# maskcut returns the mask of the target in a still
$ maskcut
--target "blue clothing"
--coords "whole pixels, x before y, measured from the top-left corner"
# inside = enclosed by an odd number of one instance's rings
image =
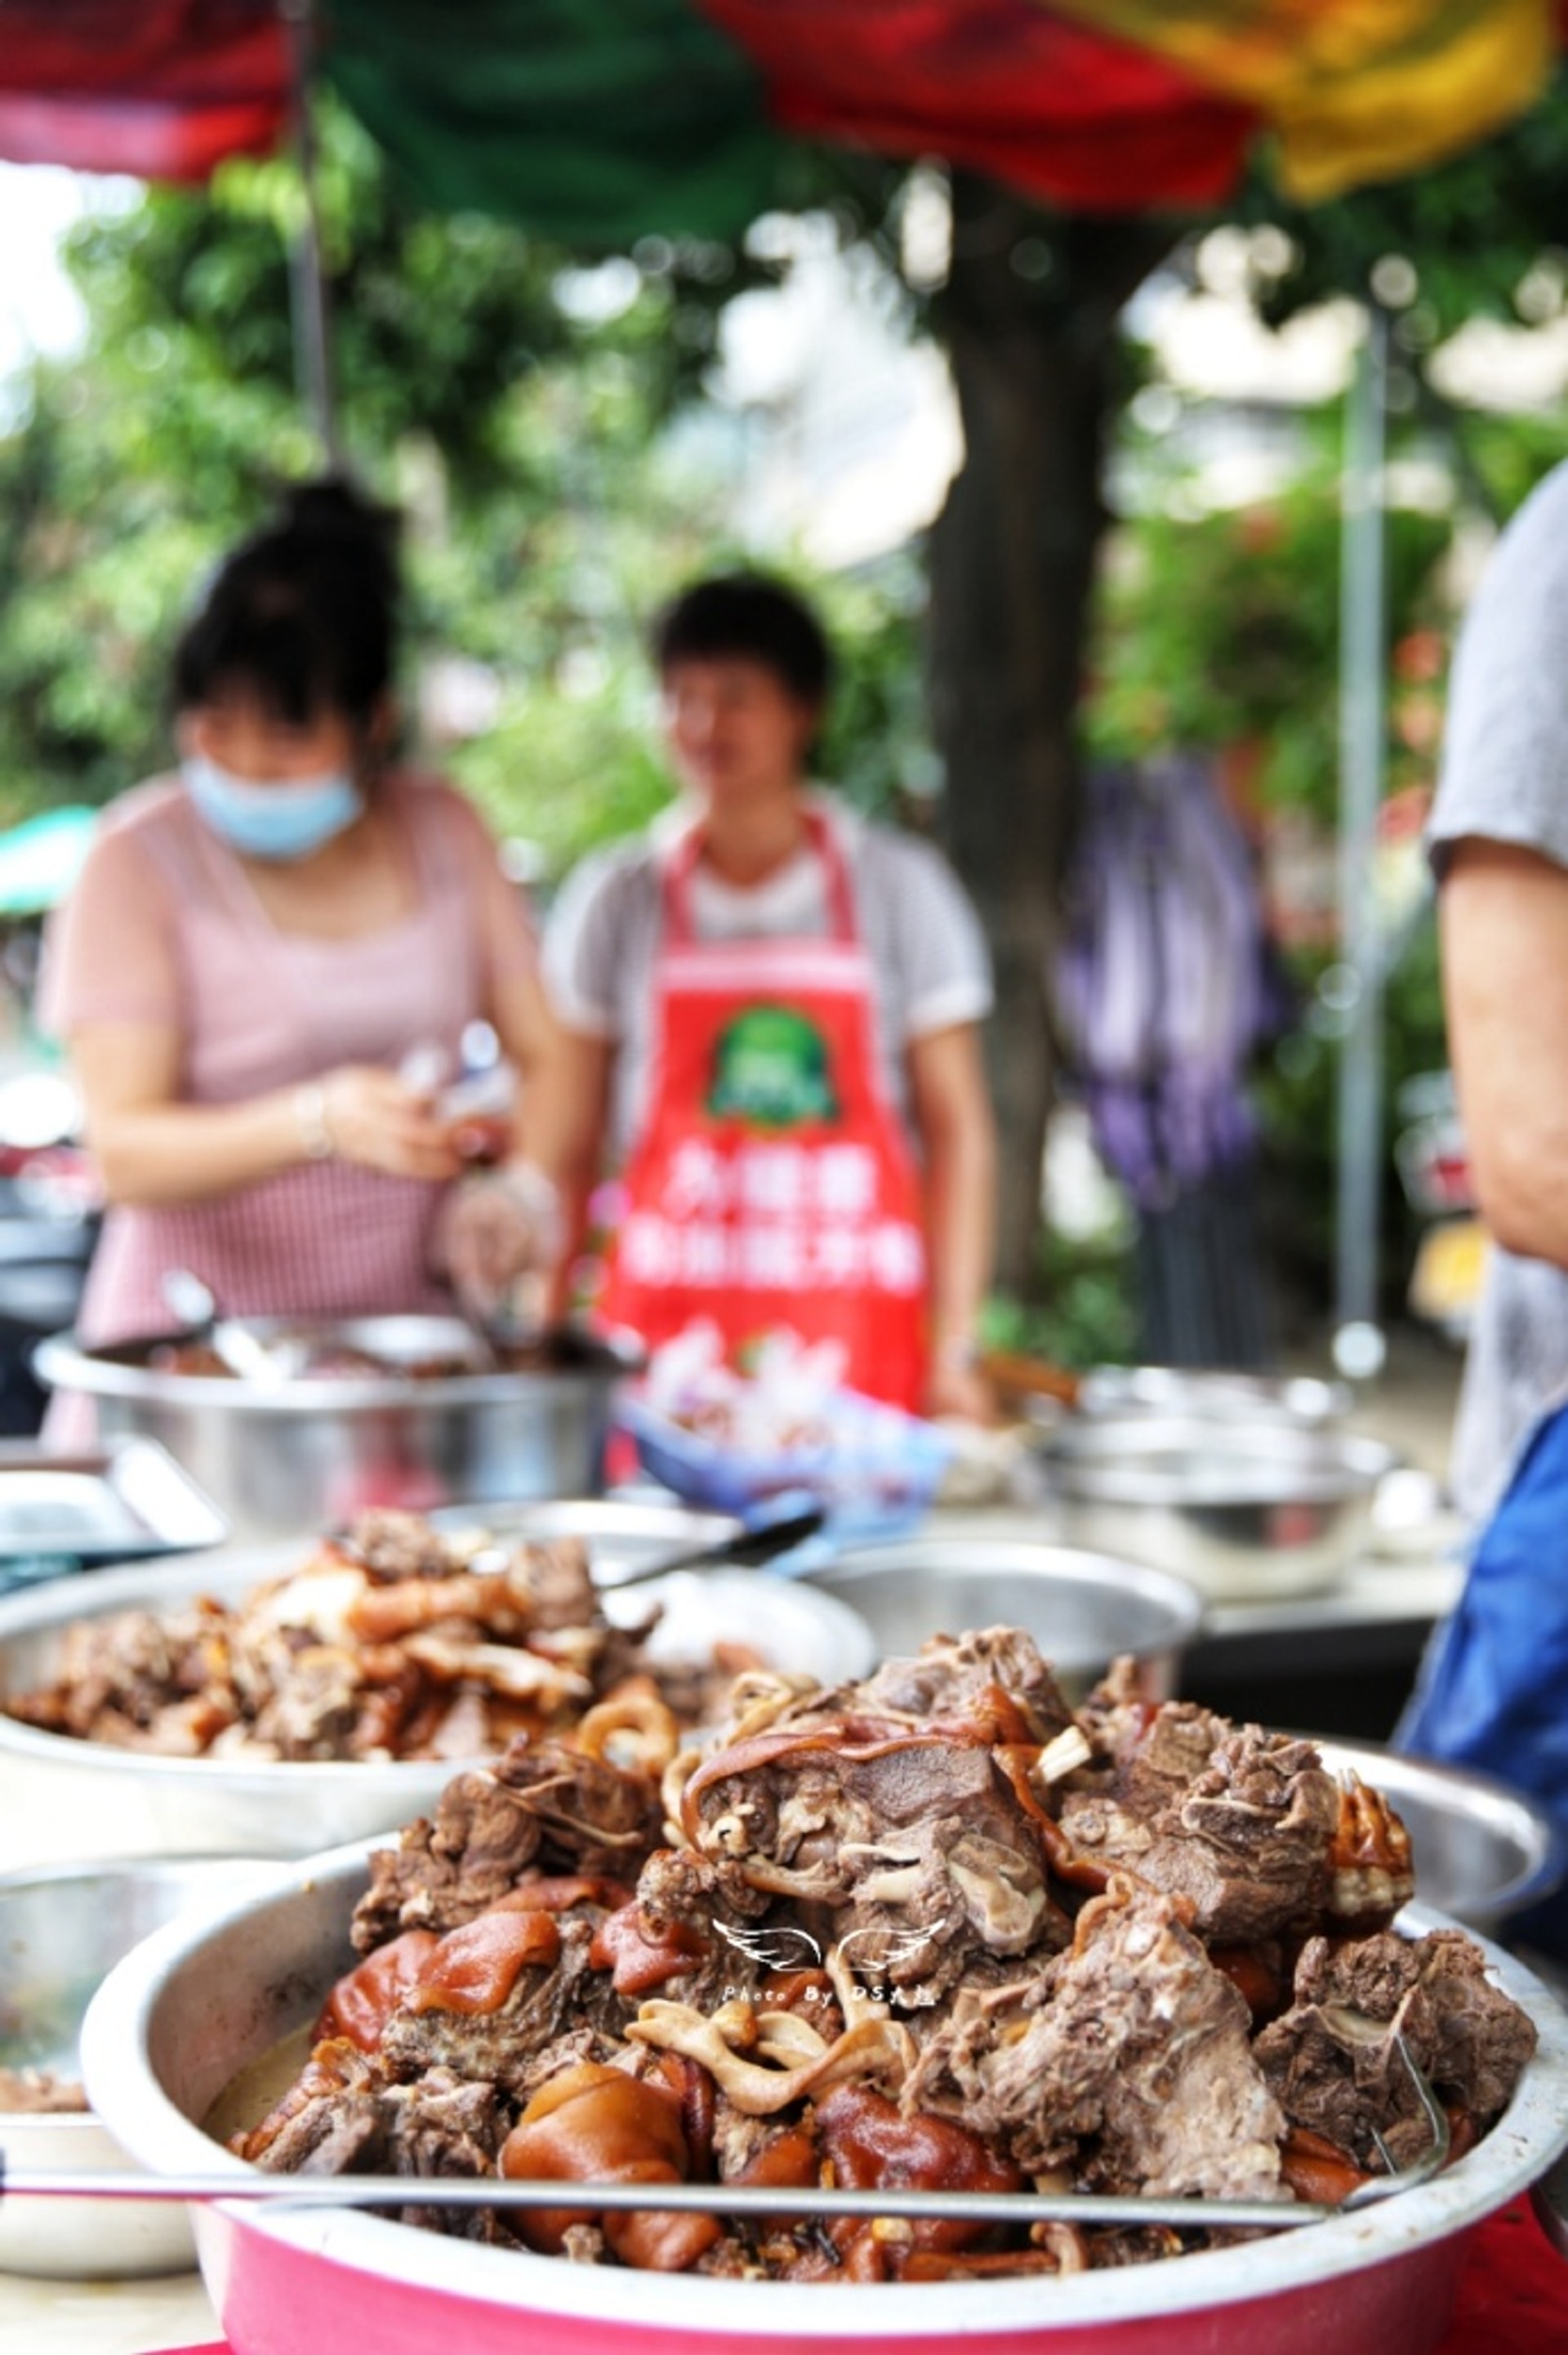
[[[1537,1424],[1498,1508],[1479,1536],[1460,1603],[1434,1641],[1416,1692],[1395,1736],[1400,1750],[1490,1774],[1537,1800],[1568,1840],[1568,1403],[1552,1406]],[[1555,1954],[1568,1954],[1567,1893],[1510,1921],[1509,1932]]]

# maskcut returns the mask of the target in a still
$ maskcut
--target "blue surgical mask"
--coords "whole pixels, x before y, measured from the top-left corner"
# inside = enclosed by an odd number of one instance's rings
[[[235,777],[203,754],[195,753],[181,762],[184,784],[204,823],[239,853],[263,861],[290,862],[306,858],[346,830],[365,809],[363,792],[349,773],[335,771],[307,778],[256,783]]]

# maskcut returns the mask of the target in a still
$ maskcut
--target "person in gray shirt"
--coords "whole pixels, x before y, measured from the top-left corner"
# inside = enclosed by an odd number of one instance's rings
[[[1533,1795],[1568,1837],[1568,463],[1541,484],[1505,531],[1467,617],[1455,660],[1442,772],[1428,837],[1439,892],[1440,941],[1449,1048],[1478,1207],[1493,1241],[1457,1423],[1452,1487],[1476,1533],[1465,1590],[1452,1616],[1437,1632],[1396,1738],[1402,1749],[1491,1773]],[[1510,1923],[1510,1932],[1556,1955],[1568,1955],[1568,1902],[1557,1898]]]
[[[1568,1389],[1568,464],[1540,485],[1504,532],[1466,618],[1453,668],[1443,764],[1427,839],[1438,884],[1443,968],[1450,1050],[1479,1206],[1494,1242],[1466,1366],[1450,1481],[1458,1508],[1478,1527],[1496,1506],[1537,1418]]]

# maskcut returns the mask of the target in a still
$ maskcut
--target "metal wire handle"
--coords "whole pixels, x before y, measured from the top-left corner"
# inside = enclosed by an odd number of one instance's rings
[[[1400,2195],[1429,2180],[1446,2162],[1451,2141],[1448,2121],[1400,2032],[1393,2041],[1411,2078],[1431,2132],[1431,2146],[1413,2166],[1367,2181],[1340,2203],[1106,2194],[922,2190],[905,2187],[856,2190],[808,2187],[641,2183],[364,2175],[319,2177],[272,2175],[261,2170],[146,2176],[127,2172],[28,2174],[9,2169],[0,2150],[0,2199],[6,2195],[178,2200],[232,2200],[300,2209],[412,2207],[713,2213],[779,2219],[887,2218],[1030,2225],[1044,2223],[1204,2229],[1291,2229],[1327,2222]]]

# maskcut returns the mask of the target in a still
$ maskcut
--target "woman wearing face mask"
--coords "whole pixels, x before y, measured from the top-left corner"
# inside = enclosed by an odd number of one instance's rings
[[[394,763],[392,681],[398,594],[391,517],[337,482],[296,490],[278,517],[222,563],[178,644],[173,673],[178,770],[130,792],[107,812],[73,896],[56,922],[47,964],[43,1012],[69,1045],[109,1207],[79,1323],[83,1338],[100,1345],[171,1327],[161,1279],[172,1266],[194,1269],[229,1313],[336,1316],[450,1307],[449,1273],[471,1274],[478,1253],[492,1288],[539,1253],[529,1176],[523,1165],[467,1182],[452,1130],[428,1091],[399,1074],[412,1049],[456,1060],[468,1026],[487,1021],[528,1088],[553,1040],[528,920],[478,815],[451,788]]]

